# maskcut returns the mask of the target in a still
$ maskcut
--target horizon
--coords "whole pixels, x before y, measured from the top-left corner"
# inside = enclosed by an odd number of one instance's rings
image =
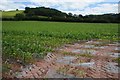
[[[87,14],[85,15],[81,14],[77,14],[73,13],[75,14],[72,13],[74,15],[78,15],[76,16],[80,15],[84,16],[91,15],[98,15],[111,14],[120,14],[118,13],[109,13],[97,14]],[[0,10],[0,11],[5,12],[9,12],[16,11],[16,9],[12,10]],[[26,9],[18,9],[18,11],[24,11]],[[37,8],[35,7],[29,7],[32,8]],[[51,8],[49,7],[45,7],[46,8]],[[68,13],[64,12],[64,13],[68,14]],[[44,6],[42,6],[40,7],[44,7]],[[51,9],[56,9],[54,8],[53,8]],[[56,10],[58,10],[57,8]],[[72,12],[68,12],[70,13]],[[59,9],[59,11],[60,11],[60,10]],[[62,12],[63,12],[63,11],[62,10]]]
[[[80,1],[78,0],[68,0],[70,1],[66,0],[67,1],[60,0],[62,1],[58,0],[46,0],[48,1],[42,0],[30,0],[22,1],[24,0],[19,1],[15,0],[5,0],[1,2],[0,1],[1,7],[0,5],[0,10],[4,11],[17,10],[15,9],[22,10],[26,10],[23,8],[27,7],[31,7],[33,8],[38,7],[42,7],[42,6],[56,9],[66,13],[78,14],[87,15],[99,15],[104,14],[115,13],[115,14],[119,13],[118,11],[118,7],[119,1],[113,0],[93,0],[89,1],[85,0]],[[12,4],[13,5],[8,5],[8,4]]]

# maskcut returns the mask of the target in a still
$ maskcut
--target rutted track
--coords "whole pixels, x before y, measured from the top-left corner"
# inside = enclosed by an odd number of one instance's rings
[[[45,58],[43,59],[45,60],[41,60],[25,68],[24,69],[23,67],[21,72],[16,72],[16,74],[13,74],[18,78],[118,78],[120,68],[117,62],[114,61],[114,59],[119,57],[120,53],[116,53],[116,50],[120,50],[115,48],[119,48],[119,43],[114,42],[110,43],[109,41],[105,41],[97,40],[99,41],[94,40],[96,41],[87,41],[80,43],[71,44],[65,45],[55,51],[56,52],[51,53],[49,52]]]

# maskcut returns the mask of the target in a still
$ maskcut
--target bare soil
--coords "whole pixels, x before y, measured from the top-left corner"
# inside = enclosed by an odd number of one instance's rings
[[[111,43],[108,41],[96,40],[92,40],[94,41],[88,41],[80,42],[72,44],[67,44],[55,50],[55,52],[49,52],[46,57],[42,60],[40,60],[36,62],[33,64],[29,65],[25,67],[19,68],[21,69],[20,71],[16,71],[13,75],[18,78],[118,78],[120,74],[120,67],[119,67],[117,62],[114,61],[114,59],[119,58],[120,55],[118,47],[119,46],[118,43]]]

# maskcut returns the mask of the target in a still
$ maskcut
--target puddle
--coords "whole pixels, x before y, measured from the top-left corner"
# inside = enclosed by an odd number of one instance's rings
[[[88,43],[93,43],[93,41],[87,41],[89,42],[85,42]]]
[[[92,50],[88,49],[84,50],[78,49],[76,49],[72,51],[72,53],[76,53],[85,54],[95,54],[96,52],[97,51],[90,49]]]
[[[118,50],[116,51],[120,50],[120,47],[116,47],[115,50]]]
[[[92,66],[96,63],[94,62],[86,62],[88,63],[84,63],[74,64],[72,63],[73,66],[77,66],[90,67],[94,67]]]
[[[103,46],[99,47],[95,47],[95,49],[104,49],[108,47],[109,46]]]
[[[88,67],[92,67],[95,63],[96,62],[91,62],[79,63],[78,64],[76,63],[71,62],[77,58],[75,57],[69,56],[65,56],[67,57],[58,58],[56,62],[61,63],[67,64],[75,66],[79,66]]]
[[[120,57],[120,53],[111,53],[110,57],[111,56],[112,57],[116,57],[116,58]]]
[[[120,69],[117,65],[118,65],[118,64],[110,62],[109,63],[108,62],[106,66],[105,66],[107,71],[113,73],[119,73]]]
[[[96,46],[92,45],[84,45],[83,48],[94,48]]]
[[[75,78],[75,76],[71,75],[67,75],[61,74],[57,72],[55,72],[57,71],[53,69],[49,69],[49,71],[48,71],[46,76],[44,77],[49,78]]]
[[[70,56],[64,56],[66,57],[58,58],[56,61],[56,62],[61,63],[68,64],[72,63],[72,61],[76,59],[76,57]]]
[[[92,44],[102,44],[102,42],[98,41],[89,41],[85,43]]]
[[[49,78],[76,78],[75,77],[71,75],[67,75],[56,73]],[[46,77],[48,78],[50,77]]]

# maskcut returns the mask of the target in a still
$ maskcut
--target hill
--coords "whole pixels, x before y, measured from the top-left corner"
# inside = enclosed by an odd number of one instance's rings
[[[26,7],[24,11],[23,10],[15,11],[3,11],[2,14],[2,20],[23,20],[38,21],[52,21],[67,22],[83,22],[98,23],[118,23],[120,22],[119,18],[120,14],[111,13],[98,15],[86,15],[84,16],[80,14],[79,15],[75,14],[69,13],[68,14],[59,10],[51,8],[42,7],[38,7],[34,8]]]

